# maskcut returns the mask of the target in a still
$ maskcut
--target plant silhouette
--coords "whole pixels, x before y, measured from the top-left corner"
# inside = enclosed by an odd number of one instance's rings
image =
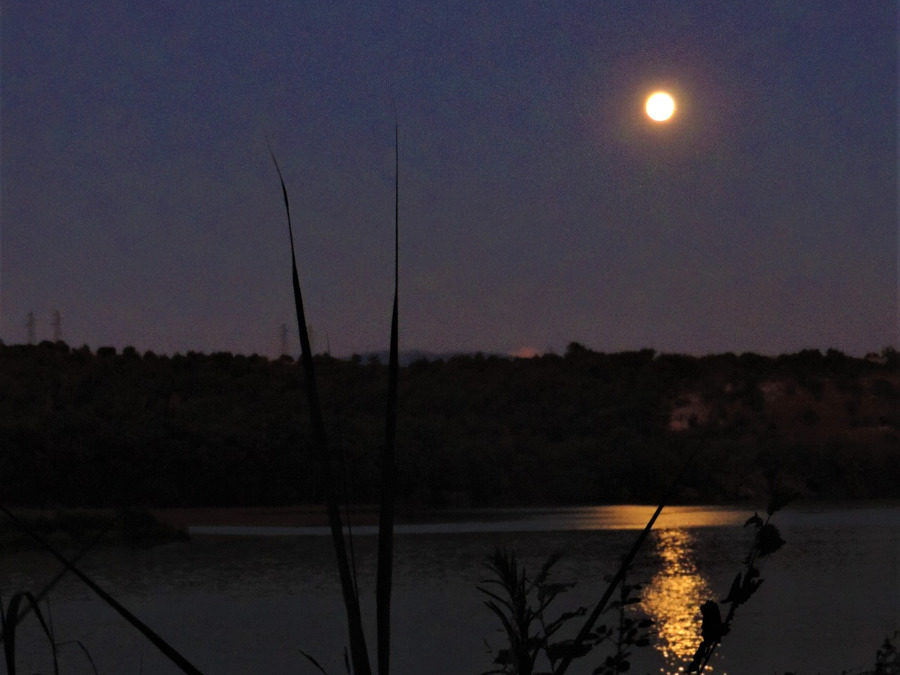
[[[644,647],[650,644],[648,631],[654,622],[648,618],[638,619],[628,615],[627,608],[640,602],[635,593],[642,587],[638,584],[629,584],[623,578],[619,584],[619,597],[605,608],[616,615],[615,624],[594,626],[579,640],[563,636],[573,619],[585,616],[588,607],[582,606],[550,618],[550,605],[562,594],[575,586],[576,582],[550,581],[551,570],[561,557],[561,553],[554,553],[545,560],[536,576],[531,577],[514,552],[496,548],[485,564],[491,575],[477,589],[489,598],[483,603],[498,619],[505,635],[506,646],[497,650],[494,656],[495,667],[481,675],[501,674],[508,675],[549,675],[557,673],[572,660],[588,656],[600,645],[605,643],[615,648],[593,672],[597,675],[612,675],[629,670],[631,651],[634,647]],[[548,665],[550,670],[537,670]]]
[[[758,561],[780,549],[785,543],[775,525],[770,522],[773,515],[787,504],[790,498],[776,495],[769,503],[765,521],[756,513],[745,522],[745,527],[756,527],[753,543],[744,561],[744,570],[738,573],[732,583],[727,596],[721,602],[729,607],[723,620],[720,605],[713,600],[708,600],[701,605],[700,609],[702,617],[701,632],[701,641],[687,670],[688,673],[702,673],[725,635],[730,632],[736,610],[753,596],[764,581],[760,574]]]

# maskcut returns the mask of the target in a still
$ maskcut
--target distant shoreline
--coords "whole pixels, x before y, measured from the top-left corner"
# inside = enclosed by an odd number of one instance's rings
[[[184,531],[190,527],[201,526],[317,527],[329,525],[325,506],[307,505],[308,506],[260,507],[186,507],[154,508],[147,510],[160,522]],[[373,525],[377,523],[377,508],[364,506],[352,508],[349,512],[354,524]]]
[[[187,532],[189,528],[206,527],[260,527],[287,528],[328,527],[328,521],[325,507],[313,505],[276,507],[204,507],[156,508],[148,510],[160,523]],[[508,506],[502,507],[431,509],[411,510],[397,514],[397,524],[420,524],[472,519],[483,520],[499,519],[510,513],[517,514],[528,511],[545,511],[550,512],[587,509],[592,507],[631,506],[653,509],[655,504],[583,504],[579,505]],[[837,505],[847,508],[897,507],[897,499],[861,499],[799,499],[786,507],[808,509],[831,508]],[[766,504],[757,500],[722,504],[673,503],[666,506],[670,509],[731,509],[752,512],[765,510]],[[378,512],[376,506],[360,505],[341,512],[346,526],[348,512],[353,526],[378,526]]]
[[[203,530],[287,530],[328,529],[326,508],[316,505],[271,507],[171,507],[132,511],[126,521],[115,523],[119,512],[108,508],[13,508],[13,513],[54,545],[65,547],[84,542],[105,531],[104,543],[142,546],[187,539],[194,533],[209,534]],[[405,510],[397,515],[397,525],[401,528],[437,527],[441,532],[446,524],[463,522],[480,523],[520,519],[524,514],[565,515],[567,511],[576,512],[575,517],[584,517],[584,510],[615,506],[653,510],[654,504],[594,504],[590,505],[559,505]],[[800,499],[788,505],[806,513],[838,507],[847,509],[898,508],[900,501],[893,499],[850,499],[834,500]],[[360,532],[374,533],[378,523],[378,511],[374,505],[357,505],[341,512],[345,527],[349,523]],[[756,501],[722,504],[671,504],[666,507],[674,511],[737,511],[749,513],[765,510],[765,504]],[[0,540],[9,545],[35,545],[9,521],[0,525]],[[632,513],[624,518],[633,521],[625,529],[641,528],[647,516]]]

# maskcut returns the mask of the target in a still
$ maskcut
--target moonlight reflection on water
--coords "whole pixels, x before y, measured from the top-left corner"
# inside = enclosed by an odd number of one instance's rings
[[[707,581],[699,573],[694,558],[695,537],[687,529],[665,529],[657,532],[656,547],[661,563],[659,570],[644,589],[641,605],[644,612],[655,621],[658,634],[657,648],[666,660],[666,674],[681,673],[692,658],[699,641],[701,620],[698,599],[711,597],[711,589]],[[704,671],[711,675],[715,672],[710,666]]]
[[[87,572],[168,640],[171,635],[203,672],[230,675],[318,672],[296,649],[306,649],[332,673],[342,673],[345,636],[339,587],[328,536],[263,536],[264,532],[246,532],[247,536],[203,536],[146,549],[99,547],[83,560]],[[897,599],[900,586],[900,502],[798,505],[779,513],[778,524],[789,544],[766,563],[764,587],[739,614],[739,630],[727,637],[706,675],[770,675],[789,671],[807,673],[859,672],[872,663],[877,646],[900,625]],[[575,605],[596,601],[607,587],[602,574],[615,568],[653,507],[611,506],[564,510],[467,512],[454,521],[409,523],[409,531],[397,537],[395,624],[397,672],[448,675],[483,672],[492,658],[483,647],[503,630],[484,607],[476,589],[484,577],[483,559],[495,546],[517,549],[533,571],[554,550],[568,551],[559,568],[560,580],[579,580],[568,601]],[[722,599],[753,534],[741,527],[749,514],[746,507],[666,507],[628,579],[645,582],[640,610],[658,623],[653,647],[634,649],[631,673],[682,674],[699,642],[699,605],[706,599]],[[54,628],[60,640],[78,640],[89,649],[100,673],[178,674],[132,627],[115,615],[77,579],[67,574],[51,595]],[[58,564],[40,551],[25,549],[0,555],[0,595],[42,587],[58,570]],[[52,672],[46,640],[37,622],[25,622],[16,639],[20,672]],[[360,535],[355,544],[363,596],[374,602],[376,538]],[[79,651],[61,652],[61,672],[82,672]]]

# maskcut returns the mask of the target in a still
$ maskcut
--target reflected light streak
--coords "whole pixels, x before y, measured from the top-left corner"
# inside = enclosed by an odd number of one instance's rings
[[[644,588],[641,603],[642,610],[656,622],[657,638],[657,648],[663,657],[667,667],[661,671],[669,675],[683,673],[693,656],[700,641],[701,618],[699,608],[701,603],[712,596],[712,591],[707,581],[700,575],[693,558],[694,538],[687,529],[667,529],[657,531],[656,548],[661,560],[661,567],[654,577]],[[704,672],[713,675],[718,672],[708,665]]]
[[[572,509],[572,529],[620,530],[640,530],[644,528],[656,507],[649,505],[610,505]],[[746,519],[745,510],[711,506],[667,506],[661,514],[654,529],[659,530],[670,528],[719,527],[743,524]]]

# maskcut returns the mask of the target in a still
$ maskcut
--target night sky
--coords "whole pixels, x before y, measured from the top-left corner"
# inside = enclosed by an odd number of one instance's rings
[[[267,150],[267,138],[282,164],[295,218],[301,280],[317,349],[343,355],[387,348],[392,290],[394,105],[400,134],[401,349],[500,352],[562,350],[574,340],[600,352],[647,348],[693,354],[753,351],[766,354],[833,348],[858,356],[897,343],[897,4],[888,0],[484,2],[282,2],[93,0],[89,2],[4,2],[2,17],[2,243],[0,339],[9,344],[27,342],[26,315],[34,312],[36,340],[52,339],[51,314],[61,312],[63,339],[73,346],[130,345],[155,352],[222,351],[276,355],[283,322],[295,333],[286,224],[278,179]],[[643,98],[659,87],[673,92],[679,109],[668,123],[653,123],[643,114]]]

